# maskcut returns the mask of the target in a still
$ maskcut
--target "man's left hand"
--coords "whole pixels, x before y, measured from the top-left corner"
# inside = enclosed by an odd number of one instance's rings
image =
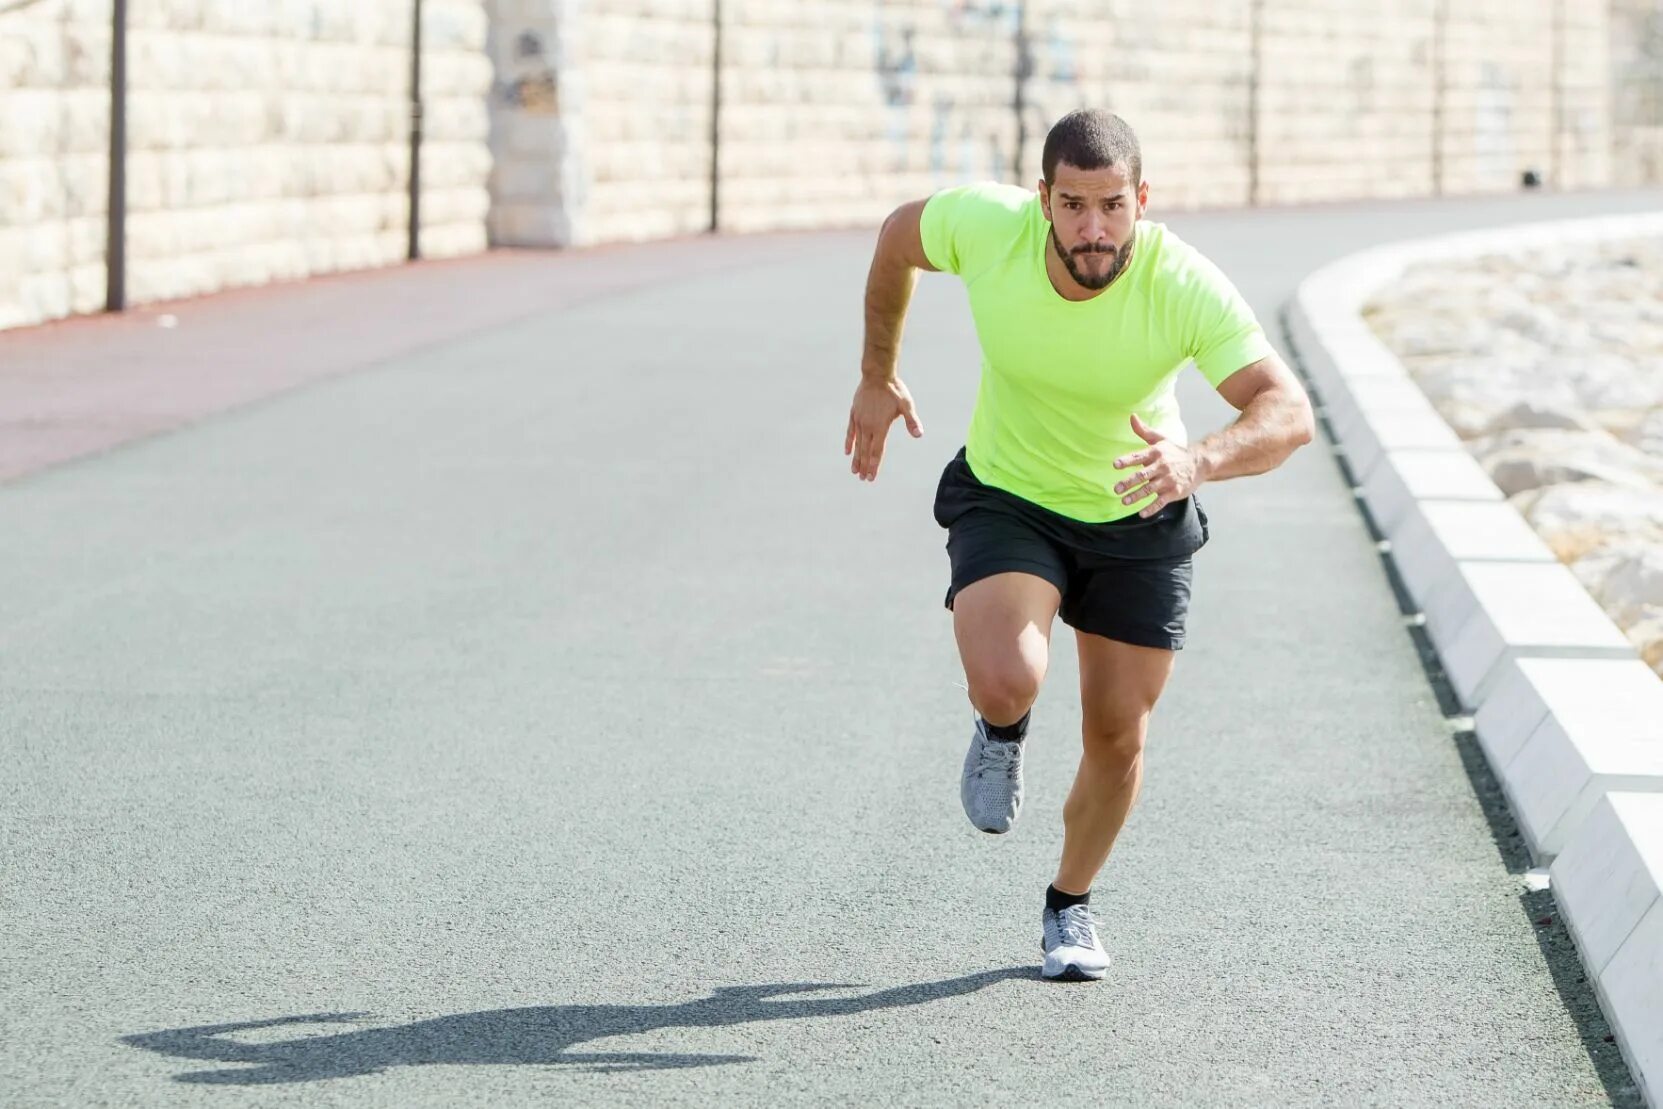
[[[1133,431],[1149,445],[1148,449],[1123,456],[1114,462],[1115,469],[1137,468],[1135,472],[1114,486],[1114,493],[1121,495],[1124,505],[1155,497],[1139,511],[1139,517],[1150,518],[1168,505],[1188,497],[1203,481],[1200,459],[1194,452],[1149,428],[1135,414],[1130,418]]]

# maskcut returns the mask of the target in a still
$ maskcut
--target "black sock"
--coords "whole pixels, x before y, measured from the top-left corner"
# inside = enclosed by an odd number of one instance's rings
[[[1009,725],[997,726],[991,724],[984,717],[982,721],[987,735],[991,738],[1007,742],[1020,742],[1025,738],[1031,714],[1031,709],[1017,721]]]
[[[1060,891],[1052,884],[1046,891],[1046,907],[1054,912],[1059,912],[1063,909],[1076,904],[1089,904],[1090,898],[1090,890],[1083,894],[1071,894]]]

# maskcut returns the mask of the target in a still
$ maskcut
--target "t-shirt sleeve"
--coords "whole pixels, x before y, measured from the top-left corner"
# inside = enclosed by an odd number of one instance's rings
[[[1000,232],[1017,216],[1020,198],[1011,188],[992,184],[977,184],[944,189],[929,197],[920,216],[921,241],[926,257],[938,270],[969,278],[988,264],[987,254],[1008,236]]]
[[[1253,312],[1231,282],[1211,263],[1197,256],[1191,290],[1189,353],[1205,378],[1215,388],[1235,372],[1272,354],[1273,350]]]

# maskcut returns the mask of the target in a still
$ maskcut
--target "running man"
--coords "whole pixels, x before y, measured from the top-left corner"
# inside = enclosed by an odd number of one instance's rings
[[[945,467],[933,510],[946,535],[951,575],[946,598],[976,720],[961,779],[961,802],[973,825],[989,834],[1009,831],[1021,809],[1023,741],[1048,662],[1052,624],[1058,615],[1075,630],[1081,678],[1083,756],[1064,808],[1064,848],[1041,915],[1045,978],[1098,979],[1110,965],[1089,911],[1089,893],[1140,790],[1147,724],[1184,640],[1194,553],[1208,540],[1207,519],[1193,495],[1202,483],[1268,472],[1313,438],[1314,420],[1307,397],[1234,287],[1210,262],[1160,224],[1142,220],[1149,200],[1136,135],[1119,116],[1088,109],[1061,118],[1046,138],[1038,190],[991,184],[948,189],[900,207],[883,222],[866,288],[862,379],[853,401],[844,445],[854,474],[875,481],[891,423],[900,417],[914,438],[923,434],[912,398],[896,372],[903,324],[918,270],[951,272],[965,283],[983,354],[979,390],[964,449]],[[1190,361],[1241,415],[1227,427],[1189,446],[1175,397],[1175,376]]]

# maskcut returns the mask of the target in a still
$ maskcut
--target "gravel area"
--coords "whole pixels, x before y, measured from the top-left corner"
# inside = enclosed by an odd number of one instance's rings
[[[1413,268],[1365,307],[1365,317],[1514,505],[1626,633],[1647,663],[1663,677],[1663,239],[1607,242],[1554,254],[1491,255],[1456,264],[1441,262]]]

